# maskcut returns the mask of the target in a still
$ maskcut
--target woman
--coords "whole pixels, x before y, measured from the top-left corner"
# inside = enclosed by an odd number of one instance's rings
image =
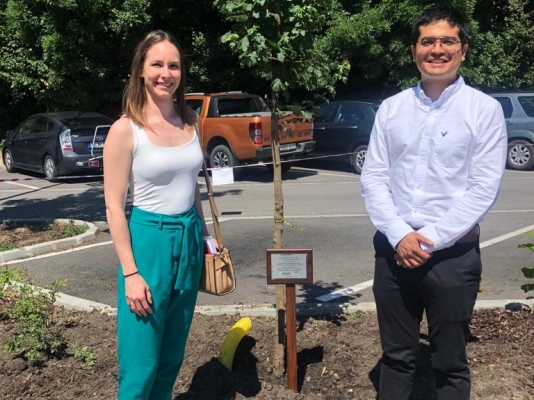
[[[194,126],[196,114],[185,106],[186,79],[181,48],[171,34],[154,30],[137,45],[132,62],[130,78],[123,96],[123,116],[112,125],[104,149],[104,187],[107,219],[120,263],[118,275],[118,323],[119,400],[136,399],[166,400],[171,398],[173,386],[183,361],[185,346],[195,306],[203,256],[203,236],[209,236],[203,216],[197,179],[203,160],[198,136]],[[125,205],[129,189],[133,207],[128,222],[125,216]]]

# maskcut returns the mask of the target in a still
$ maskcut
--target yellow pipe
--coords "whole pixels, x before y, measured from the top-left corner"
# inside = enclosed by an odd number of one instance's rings
[[[248,318],[244,317],[234,324],[227,334],[221,346],[219,355],[219,359],[222,364],[231,372],[235,352],[240,341],[247,333],[251,329],[252,325],[252,321]]]

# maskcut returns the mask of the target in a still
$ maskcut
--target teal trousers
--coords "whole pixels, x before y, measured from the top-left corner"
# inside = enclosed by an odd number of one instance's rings
[[[152,307],[153,313],[145,317],[138,316],[130,310],[126,302],[124,277],[120,267],[118,274],[118,293],[117,316],[118,338],[118,400],[166,400],[171,399],[173,387],[183,361],[186,343],[190,328],[198,292],[198,287],[203,259],[203,225],[195,207],[182,214],[164,215],[150,212],[134,207],[129,220],[129,227],[133,252],[137,267],[150,288],[153,301]]]

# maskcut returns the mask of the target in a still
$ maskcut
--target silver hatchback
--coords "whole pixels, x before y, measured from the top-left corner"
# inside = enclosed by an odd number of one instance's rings
[[[524,171],[533,169],[534,165],[534,93],[530,92],[504,92],[500,93],[487,93],[499,101],[503,109],[506,120],[508,140],[509,145],[507,159],[507,166],[511,169]]]

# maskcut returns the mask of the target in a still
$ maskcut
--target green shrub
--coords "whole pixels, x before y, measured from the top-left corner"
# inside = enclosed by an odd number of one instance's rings
[[[9,242],[4,240],[0,242],[0,252],[5,251],[13,250],[17,248],[12,244]]]
[[[82,225],[76,225],[73,219],[69,219],[69,223],[65,226],[64,226],[62,230],[63,232],[63,237],[72,237],[86,232],[89,228],[87,224],[85,223]]]
[[[63,238],[73,237],[86,232],[89,228],[85,222],[83,225],[76,225],[74,219],[70,218],[68,224],[62,224],[52,223],[48,225],[48,231],[51,233],[55,232],[60,231]]]
[[[97,357],[91,350],[88,346],[82,346],[74,345],[74,357],[82,361],[84,368],[89,369],[93,368],[97,363]]]
[[[9,277],[0,280],[6,282],[4,289],[9,291],[12,302],[7,312],[8,317],[18,323],[19,330],[5,345],[6,350],[11,352],[18,351],[27,359],[34,362],[41,362],[49,358],[61,356],[67,347],[67,342],[56,325],[54,319],[55,314],[53,309],[58,287],[63,283],[57,280],[44,290],[37,290],[26,273],[20,273],[13,279],[13,275],[5,270],[1,272]],[[21,281],[15,278],[22,278]]]
[[[63,321],[58,320],[57,311],[54,305],[58,294],[58,288],[64,285],[64,281],[56,281],[44,289],[39,289],[34,286],[33,282],[26,271],[0,267],[0,297],[6,300],[7,309],[1,318],[9,318],[15,323],[12,335],[5,344],[5,350],[11,352],[18,352],[26,359],[36,364],[41,364],[48,359],[64,357],[67,353],[68,343],[61,330],[66,329],[74,324],[74,320],[68,318]],[[84,368],[93,368],[96,364],[96,357],[87,346],[74,346],[74,357],[81,360]]]

